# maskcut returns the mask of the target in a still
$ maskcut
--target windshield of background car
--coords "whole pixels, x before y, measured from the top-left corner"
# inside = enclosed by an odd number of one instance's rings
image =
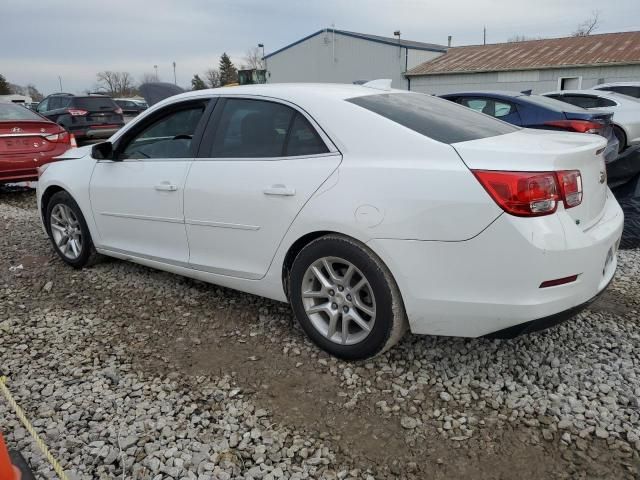
[[[428,95],[412,93],[389,93],[363,96],[347,99],[347,101],[364,108],[439,142],[449,144],[480,139],[515,132],[519,128],[495,119],[449,101]]]
[[[22,120],[43,121],[43,118],[23,106],[9,103],[0,103],[0,121],[15,120]]]
[[[96,111],[115,110],[117,106],[114,101],[110,98],[106,97],[78,97],[73,99],[73,106],[77,108],[81,108],[90,111]]]

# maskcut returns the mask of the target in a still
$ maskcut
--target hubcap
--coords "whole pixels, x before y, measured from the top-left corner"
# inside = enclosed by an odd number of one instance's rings
[[[358,343],[365,339],[372,330],[376,316],[376,304],[372,289],[368,281],[361,271],[348,261],[337,257],[323,257],[309,266],[303,278],[302,293],[302,300],[305,311],[313,327],[326,338],[335,343],[345,345],[350,345]]]
[[[80,255],[82,251],[82,236],[79,222],[76,216],[70,208],[63,204],[57,204],[52,208],[50,219],[50,226],[53,239],[60,252],[67,258],[71,260],[77,259]]]

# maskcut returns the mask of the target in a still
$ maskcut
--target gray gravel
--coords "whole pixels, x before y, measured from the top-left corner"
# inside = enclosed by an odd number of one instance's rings
[[[0,371],[11,374],[9,387],[73,478],[199,479],[252,478],[424,478],[427,467],[432,478],[450,478],[466,472],[473,478],[500,478],[481,470],[464,471],[465,455],[472,466],[486,452],[510,452],[512,438],[524,448],[547,456],[556,478],[630,478],[638,474],[640,445],[640,325],[639,250],[620,251],[618,276],[605,296],[577,318],[554,329],[507,341],[408,336],[400,345],[381,357],[363,363],[344,363],[318,352],[290,322],[289,308],[263,299],[203,285],[115,260],[78,273],[58,264],[37,225],[31,197],[0,203],[0,308]],[[300,371],[303,379],[322,374],[327,396],[308,408],[308,423],[297,421],[293,410],[261,392],[260,379],[234,359],[229,370],[184,366],[215,341],[235,345],[227,353],[247,348],[244,362],[257,368],[267,362]],[[353,416],[368,437],[367,425],[384,424],[403,445],[394,454],[401,462],[375,460],[394,444],[372,443],[381,451],[362,460],[343,437],[314,423],[313,410],[325,405],[336,418]],[[42,478],[56,478],[23,429],[0,401],[4,430]],[[234,318],[233,327],[221,321],[183,338],[180,332],[212,307]],[[533,458],[521,478],[539,478]],[[73,294],[73,285],[91,286],[95,295]],[[38,244],[31,258],[28,243]],[[409,459],[402,450],[420,453]],[[154,310],[167,312],[154,320]],[[455,464],[456,470],[437,470]],[[132,289],[129,299],[121,292]]]

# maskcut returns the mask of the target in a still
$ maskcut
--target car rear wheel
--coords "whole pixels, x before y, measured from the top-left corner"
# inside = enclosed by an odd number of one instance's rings
[[[67,192],[61,191],[52,196],[46,208],[46,226],[55,251],[66,263],[76,268],[80,268],[93,264],[98,258],[85,220],[79,207],[75,201]]]
[[[620,127],[614,125],[613,130],[614,134],[618,140],[619,143],[618,148],[618,153],[620,153],[626,149],[626,136],[624,132]]]
[[[305,332],[318,346],[336,357],[351,360],[368,358],[386,351],[398,342],[407,329],[407,320],[399,290],[388,269],[376,255],[365,246],[349,238],[337,235],[328,235],[315,240],[303,248],[295,258],[289,277],[290,298],[295,315]]]

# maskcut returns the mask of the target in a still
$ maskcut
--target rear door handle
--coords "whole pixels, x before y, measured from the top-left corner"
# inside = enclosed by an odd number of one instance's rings
[[[167,191],[171,192],[179,190],[177,186],[169,183],[170,182],[163,182],[154,186],[155,190],[162,191]]]
[[[267,195],[294,196],[296,192],[295,189],[286,187],[286,186],[281,184],[277,184],[265,189],[264,188],[263,193]]]

